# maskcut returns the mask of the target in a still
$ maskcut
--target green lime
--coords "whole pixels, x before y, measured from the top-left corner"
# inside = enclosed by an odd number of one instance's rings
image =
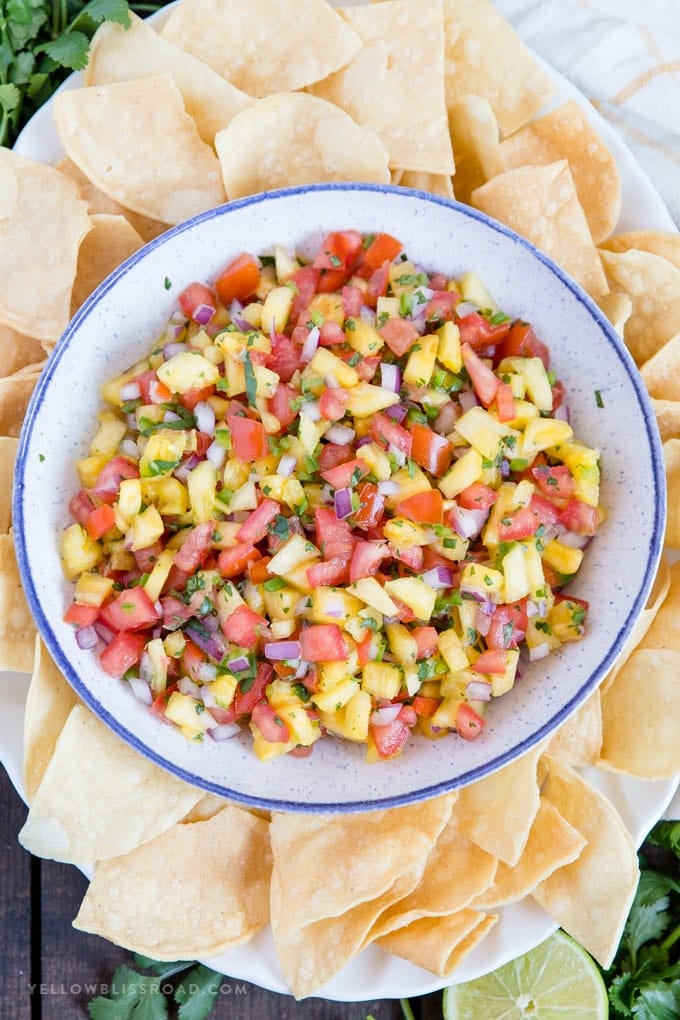
[[[445,1020],[561,1020],[606,1020],[609,1014],[607,992],[597,965],[581,946],[560,930],[525,954],[478,979],[448,987],[444,990],[443,1011]]]

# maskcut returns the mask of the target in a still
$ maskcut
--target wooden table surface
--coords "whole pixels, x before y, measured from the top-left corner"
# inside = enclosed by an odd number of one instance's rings
[[[1,821],[0,860],[0,1020],[76,1020],[87,1017],[87,1002],[96,995],[104,994],[118,964],[135,965],[131,954],[99,938],[76,931],[71,924],[86,889],[86,879],[75,867],[31,857],[17,842],[17,836],[26,816],[26,809],[0,766],[0,815]],[[211,1018],[237,1020],[362,1020],[371,1015],[377,1020],[398,1020],[404,1016],[398,1001],[386,999],[359,1003],[342,1003],[311,999],[297,1003],[290,997],[268,992],[249,983],[224,977]],[[441,1017],[441,993],[410,1000],[415,1020],[434,1020]]]

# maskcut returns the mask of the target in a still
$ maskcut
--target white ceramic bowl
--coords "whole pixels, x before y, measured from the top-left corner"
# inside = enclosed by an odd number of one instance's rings
[[[98,289],[76,315],[43,371],[28,411],[18,451],[13,509],[20,573],[33,615],[51,654],[84,702],[124,739],[160,765],[199,786],[247,804],[296,811],[354,811],[391,806],[429,797],[485,776],[515,758],[549,734],[579,706],[614,663],[650,589],[662,547],[665,513],[665,483],[661,448],[651,407],[630,356],[599,310],[567,276],[528,243],[473,209],[422,192],[382,186],[332,184],[285,190],[232,203],[199,216],[156,239],[124,263]],[[576,436],[600,450],[603,473],[602,499],[610,515],[589,548],[577,582],[569,590],[591,602],[587,638],[529,666],[512,692],[492,704],[484,733],[476,741],[412,739],[398,760],[366,765],[364,747],[333,740],[320,741],[310,759],[284,757],[263,765],[251,751],[249,734],[219,743],[190,744],[178,731],[160,723],[132,697],[126,685],[103,674],[93,652],[78,650],[72,628],[61,621],[73,593],[59,566],[59,537],[70,521],[67,503],[78,487],[73,463],[87,453],[100,403],[99,385],[143,356],[165,324],[180,291],[192,280],[210,281],[231,257],[245,249],[261,255],[278,243],[292,249],[312,251],[327,231],[352,228],[368,233],[384,230],[400,238],[412,260],[455,275],[474,268],[505,313],[530,320],[551,351],[553,366],[565,384]]]

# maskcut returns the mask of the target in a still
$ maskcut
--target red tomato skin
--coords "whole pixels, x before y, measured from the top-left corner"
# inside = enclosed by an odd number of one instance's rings
[[[346,661],[348,653],[347,646],[342,632],[337,624],[316,624],[303,628],[300,632],[301,658],[308,662],[319,662]]]
[[[489,649],[500,649],[517,648],[525,636],[528,623],[528,618],[526,608],[526,599],[516,603],[499,605],[495,609],[491,619],[490,629],[485,637],[485,641]]]
[[[343,418],[348,406],[349,400],[349,395],[348,391],[340,388],[329,388],[323,391],[319,399],[319,408],[322,416],[325,420],[332,421],[338,421]]]
[[[227,579],[241,576],[249,565],[261,558],[261,553],[252,544],[242,543],[237,546],[221,550],[218,556],[218,568],[222,576]]]
[[[290,324],[297,325],[304,313],[306,318],[306,311],[316,291],[321,270],[312,265],[308,265],[294,272],[287,282],[293,284],[295,289],[289,317]]]
[[[413,423],[410,428],[412,443],[410,457],[419,466],[438,478],[443,476],[450,466],[453,456],[453,445],[445,438],[423,424]]]
[[[539,525],[539,521],[528,505],[520,508],[498,522],[498,537],[501,542],[519,541],[534,536]]]
[[[327,470],[320,472],[323,479],[335,490],[351,487],[354,481],[355,472],[359,472],[359,477],[361,477],[369,472],[369,465],[359,457],[351,460],[347,461]]]
[[[236,534],[236,539],[242,543],[256,544],[267,536],[269,526],[280,512],[281,508],[279,503],[270,499],[264,499],[240,527]]]
[[[413,437],[404,427],[382,412],[378,412],[372,417],[370,427],[370,435],[376,442],[384,448],[392,446],[410,458],[413,442]]]
[[[403,249],[403,244],[397,239],[391,235],[386,233],[379,233],[374,238],[363,253],[362,264],[373,270],[383,265],[385,261],[392,262],[400,253]]]
[[[235,456],[244,463],[251,462],[265,458],[269,453],[266,430],[261,422],[245,417],[235,415],[227,417],[231,434],[232,448]]]
[[[202,305],[215,308],[216,304],[216,298],[214,293],[206,286],[197,282],[193,282],[186,287],[178,297],[178,303],[183,313],[187,318],[192,319],[198,308]]]
[[[322,445],[318,460],[319,462],[319,470],[321,473],[339,465],[354,459],[354,451],[351,445],[341,445],[329,442]]]
[[[458,503],[465,509],[489,509],[496,501],[498,497],[498,491],[492,487],[480,482],[474,482],[460,493],[456,498]]]
[[[269,663],[261,662],[258,667],[256,676],[246,691],[242,690],[243,680],[237,687],[233,704],[234,718],[250,715],[256,704],[264,698],[266,688],[271,680],[273,669]]]
[[[458,325],[460,332],[461,344],[468,344],[472,348],[476,350],[484,349],[497,344],[504,340],[510,330],[510,322],[493,326],[484,316],[476,312],[472,312],[458,320]]]
[[[515,322],[510,327],[505,336],[496,346],[494,354],[494,360],[497,365],[503,358],[516,356],[529,357],[539,357],[547,370],[550,364],[550,359],[548,347],[540,341],[529,324],[521,322]]]
[[[195,526],[174,556],[173,565],[179,569],[189,574],[197,570],[207,557],[210,552],[215,528],[215,522],[210,521]]]
[[[136,586],[123,591],[111,602],[100,609],[99,617],[107,625],[117,632],[134,631],[148,628],[161,618],[161,614],[142,587]]]
[[[297,343],[290,337],[283,333],[275,333],[271,341],[272,347],[271,352],[267,356],[265,362],[266,367],[275,372],[282,382],[288,383],[297,370],[301,367],[301,345]]]
[[[349,574],[349,562],[344,558],[336,557],[313,565],[306,570],[308,581],[312,588],[323,587],[331,587],[337,585],[344,585],[348,582]]]
[[[99,613],[99,607],[93,606],[83,605],[73,602],[69,606],[65,612],[63,618],[64,622],[71,624],[77,628],[91,626],[97,620]]]
[[[105,503],[91,511],[85,522],[85,527],[90,537],[96,540],[100,538],[116,525],[116,520],[113,508],[108,504]]]
[[[369,576],[375,576],[381,563],[389,554],[387,546],[381,543],[359,539],[356,543],[351,559],[349,575],[350,583]]]
[[[145,647],[145,640],[143,636],[126,632],[116,635],[110,643],[100,654],[99,658],[102,669],[112,677],[120,678],[131,668],[139,662]]]
[[[251,649],[255,648],[268,633],[268,620],[244,604],[237,607],[222,624],[222,630],[229,641],[242,648]]]
[[[398,503],[394,508],[394,514],[418,523],[442,524],[443,518],[443,497],[440,491],[436,489],[431,489],[421,493],[417,493]]]
[[[260,700],[253,708],[251,715],[252,724],[256,726],[266,741],[272,743],[288,743],[290,736],[288,728],[269,703],[265,700]]]
[[[464,702],[459,705],[456,718],[456,730],[459,735],[467,740],[472,740],[477,738],[483,730],[486,723],[484,719],[469,705]]]
[[[356,491],[361,505],[360,509],[351,515],[351,519],[356,527],[367,530],[376,526],[382,520],[384,512],[385,498],[379,491],[376,485],[370,482],[359,483]]]
[[[122,455],[115,455],[102,469],[97,477],[92,493],[102,502],[113,503],[118,499],[120,482],[125,479],[139,478],[139,469],[137,463]]]
[[[378,330],[379,334],[393,353],[399,357],[406,355],[420,337],[419,331],[410,321],[395,317],[387,320]]]
[[[340,559],[349,563],[354,551],[356,540],[348,523],[338,519],[333,511],[325,507],[318,507],[314,514],[316,544],[321,551],[325,560],[331,560]]]
[[[500,382],[498,378],[494,373],[481,359],[469,343],[462,343],[461,348],[465,369],[470,377],[476,394],[485,408],[489,407],[496,397]]]
[[[79,523],[84,526],[89,516],[95,508],[94,504],[87,491],[82,488],[69,502],[69,510],[73,518]]]
[[[298,413],[294,408],[293,403],[300,395],[300,391],[284,382],[280,382],[273,396],[269,399],[268,404],[269,411],[279,420],[283,431],[287,430],[298,417]]]
[[[567,465],[558,465],[550,466],[546,464],[534,466],[531,470],[531,474],[544,495],[550,499],[570,500],[573,496],[575,491],[575,482]]]
[[[417,644],[417,659],[426,659],[432,657],[435,653],[438,647],[438,631],[432,626],[423,625],[413,629],[411,633]]]
[[[560,523],[570,530],[587,537],[591,537],[595,535],[600,522],[600,516],[597,508],[593,507],[574,497],[567,504],[559,516]]]
[[[244,301],[253,294],[259,285],[260,277],[259,263],[250,253],[242,253],[230,262],[222,271],[215,282],[215,288],[221,303],[228,307],[234,299]]]
[[[506,668],[505,653],[503,649],[486,649],[475,661],[471,667],[472,671],[482,674],[504,675]]]

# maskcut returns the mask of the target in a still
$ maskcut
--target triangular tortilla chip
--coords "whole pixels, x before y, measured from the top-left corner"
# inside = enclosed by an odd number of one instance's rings
[[[680,401],[659,400],[652,398],[651,403],[654,414],[660,434],[662,442],[666,442],[669,438],[680,437]]]
[[[659,348],[654,355],[641,366],[640,373],[650,396],[664,400],[680,400],[680,331]]]
[[[23,335],[10,327],[0,323],[0,363],[4,377],[8,376],[28,365],[37,363],[44,355],[43,347],[38,339]]]
[[[632,312],[624,327],[624,340],[637,364],[641,365],[648,360],[666,343],[680,331],[680,269],[661,256],[644,251],[631,250],[621,253],[601,251],[601,259],[611,290],[622,292],[630,297],[632,304]]]
[[[599,690],[595,690],[577,710],[562,724],[549,741],[547,752],[551,757],[575,768],[584,767],[595,764],[599,755],[602,739],[602,722]]]
[[[80,247],[77,272],[72,295],[72,315],[86,299],[109,274],[145,243],[141,237],[124,216],[99,213],[91,216],[93,227]]]
[[[26,601],[18,570],[12,533],[0,535],[0,605],[4,608],[0,617],[0,670],[12,670],[29,673],[33,670],[35,649],[36,629]]]
[[[384,949],[442,977],[449,977],[469,953],[481,942],[498,920],[498,914],[485,914],[476,910],[466,910],[447,916],[422,918],[381,938],[377,943]]]
[[[667,514],[665,532],[665,539],[666,545],[673,549],[680,549],[680,438],[672,438],[663,443],[663,450],[667,487]]]
[[[35,659],[32,678],[29,686],[24,714],[23,769],[25,792],[30,805],[33,799],[52,755],[58,738],[72,709],[78,700],[73,690],[55,664],[38,635],[35,648]]]
[[[601,243],[600,247],[611,252],[623,252],[633,249],[649,252],[665,258],[680,269],[680,233],[667,231],[645,230],[635,230],[614,235]]]
[[[0,436],[0,534],[8,534],[11,526],[12,490],[14,468],[18,444],[18,438]]]
[[[9,376],[0,379],[0,435],[17,438],[21,431],[28,404],[42,369],[44,362],[26,366]]]
[[[472,192],[490,179],[506,169],[500,150],[498,125],[488,99],[475,95],[470,95],[449,106],[448,115],[456,167],[455,184],[456,194],[460,201],[470,204]]]

